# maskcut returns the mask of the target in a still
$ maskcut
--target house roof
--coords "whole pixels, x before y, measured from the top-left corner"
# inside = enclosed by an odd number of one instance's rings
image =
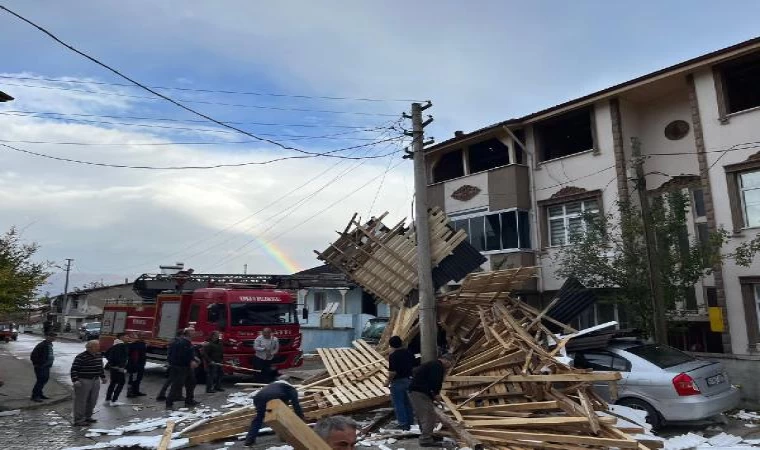
[[[648,83],[678,72],[688,72],[702,65],[713,63],[738,56],[756,48],[760,48],[760,36],[752,39],[690,59],[682,62],[583,96],[572,100],[555,105],[521,117],[504,120],[468,133],[465,133],[424,149],[426,153],[441,149],[455,143],[495,129],[505,125],[519,125],[576,108],[627,89],[631,89],[639,85]]]
[[[67,293],[71,296],[76,295],[88,294],[93,292],[115,288],[126,287],[131,287],[133,283],[122,283],[118,284],[89,288],[85,289],[73,290]],[[63,297],[63,293],[54,296],[54,298]]]
[[[294,275],[308,275],[331,274],[341,274],[340,270],[324,263],[323,265],[318,266],[300,271],[293,274]]]

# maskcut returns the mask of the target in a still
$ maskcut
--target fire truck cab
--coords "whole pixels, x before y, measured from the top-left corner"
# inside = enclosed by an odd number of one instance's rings
[[[270,328],[279,341],[281,349],[274,358],[273,365],[281,370],[302,365],[301,335],[296,301],[291,291],[279,289],[271,285],[256,285],[232,283],[216,287],[205,287],[183,292],[160,293],[153,298],[140,301],[124,302],[118,299],[107,302],[104,308],[100,339],[102,352],[110,348],[116,335],[125,332],[125,341],[129,342],[141,336],[148,345],[148,359],[154,362],[165,363],[169,344],[179,331],[189,327],[193,329],[192,343],[199,345],[207,339],[213,331],[221,332],[224,351],[225,372],[251,373],[245,369],[253,369],[254,340],[264,328]]]

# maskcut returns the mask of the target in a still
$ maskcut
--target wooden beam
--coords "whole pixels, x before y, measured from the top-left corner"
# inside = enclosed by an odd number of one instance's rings
[[[175,422],[169,419],[166,424],[166,428],[158,445],[157,450],[167,450],[172,438],[173,431],[175,426]]]
[[[485,449],[484,445],[478,439],[473,436],[460,424],[449,418],[440,408],[434,408],[436,415],[443,425],[448,428],[456,435],[459,440],[463,442],[469,447],[474,450],[481,450]]]
[[[267,411],[263,422],[268,426],[272,428],[279,437],[290,445],[296,450],[330,450],[328,444],[323,440],[286,405],[280,400],[277,399],[267,402]]]
[[[635,440],[606,438],[567,434],[558,434],[538,432],[516,431],[486,430],[471,430],[471,434],[476,438],[485,439],[498,442],[503,439],[526,441],[564,443],[610,447],[614,447],[632,449],[637,449],[639,444]]]

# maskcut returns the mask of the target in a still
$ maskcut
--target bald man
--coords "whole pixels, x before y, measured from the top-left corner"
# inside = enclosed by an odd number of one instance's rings
[[[99,393],[100,384],[106,384],[106,379],[98,340],[91,340],[86,343],[86,350],[76,356],[73,362],[70,373],[71,378],[74,388],[74,401],[73,410],[74,426],[87,426],[98,421],[92,417]]]

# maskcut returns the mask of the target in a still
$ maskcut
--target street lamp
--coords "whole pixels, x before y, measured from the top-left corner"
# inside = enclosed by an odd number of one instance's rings
[[[7,102],[14,100],[15,99],[11,96],[7,94],[2,91],[0,91],[0,103]]]

